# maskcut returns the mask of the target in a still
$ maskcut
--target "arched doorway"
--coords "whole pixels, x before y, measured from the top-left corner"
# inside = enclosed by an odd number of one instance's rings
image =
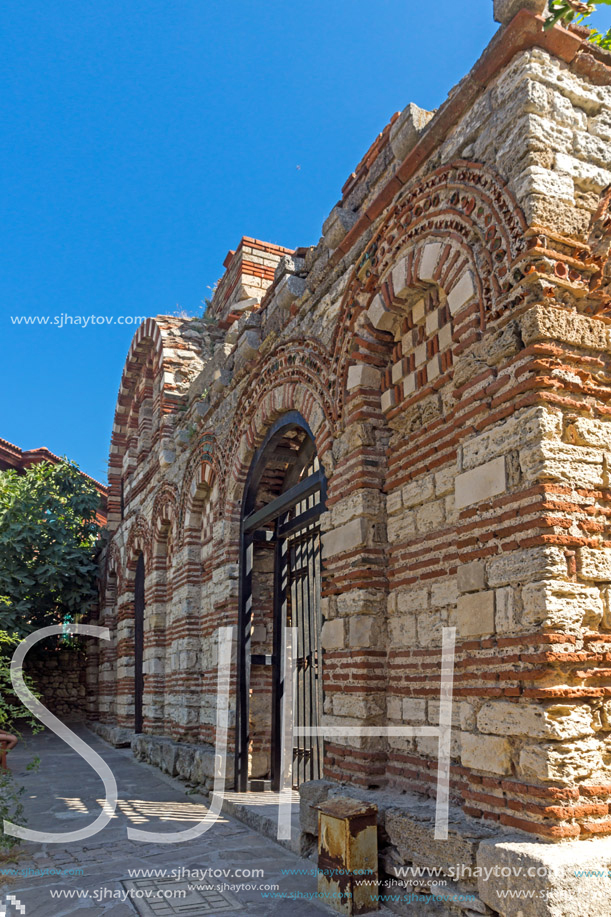
[[[144,556],[141,552],[137,561],[134,585],[134,702],[135,706],[134,719],[134,733],[143,733],[143,691],[144,687],[143,668],[144,620],[145,598],[145,573]]]
[[[238,681],[236,736],[236,786],[237,790],[280,788],[282,717],[282,700],[284,692],[283,649],[286,626],[297,627],[296,683],[294,701],[294,726],[319,726],[322,718],[321,626],[320,517],[325,508],[326,479],[317,457],[313,434],[299,413],[290,411],[274,424],[254,457],[246,483],[241,522]],[[322,741],[318,738],[300,737],[293,740],[292,775],[293,786],[322,776]]]

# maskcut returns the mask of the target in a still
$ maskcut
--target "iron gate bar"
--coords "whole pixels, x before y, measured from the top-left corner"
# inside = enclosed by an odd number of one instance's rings
[[[245,534],[265,523],[272,521],[295,506],[300,501],[321,489],[325,473],[319,470],[294,486],[257,511],[244,518],[243,528]]]
[[[324,511],[324,507],[321,493],[321,501],[297,516],[288,522],[278,526],[277,533],[279,538],[287,538],[299,531],[310,523],[315,522]]]

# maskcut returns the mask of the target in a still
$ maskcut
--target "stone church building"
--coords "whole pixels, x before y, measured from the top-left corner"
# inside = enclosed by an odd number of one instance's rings
[[[378,803],[385,868],[422,863],[446,869],[450,888],[471,890],[478,900],[430,913],[604,914],[608,905],[594,904],[610,880],[576,878],[573,871],[611,862],[611,192],[611,55],[589,44],[583,28],[543,28],[543,0],[494,0],[501,27],[473,67],[434,114],[412,104],[392,117],[345,183],[317,244],[293,250],[244,236],[230,253],[204,318],[151,317],[136,331],[121,379],[110,450],[108,520],[99,623],[112,629],[112,642],[92,641],[89,664],[91,718],[111,741],[133,740],[134,753],[209,788],[214,770],[218,628],[234,627],[227,784],[242,792],[278,789],[281,779],[286,627],[297,628],[293,706],[297,726],[291,758],[292,785],[301,789],[303,834],[316,832],[313,804],[340,792]],[[442,639],[453,634],[448,840],[433,837],[442,731],[440,722]],[[527,880],[514,876],[452,876],[453,864],[535,868]],[[548,895],[539,901],[507,901],[497,892],[526,887]]]

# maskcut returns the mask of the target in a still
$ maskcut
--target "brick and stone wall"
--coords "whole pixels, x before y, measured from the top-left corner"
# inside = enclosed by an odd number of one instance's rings
[[[611,215],[611,56],[587,44],[581,31],[543,30],[542,3],[497,2],[494,7],[503,25],[474,67],[434,115],[411,105],[393,117],[349,178],[316,246],[287,250],[245,238],[227,260],[207,321],[160,316],[146,321],[136,334],[123,374],[111,444],[109,516],[112,537],[104,558],[102,614],[114,638],[93,648],[89,660],[91,716],[110,729],[134,730],[134,574],[140,553],[145,560],[144,739],[137,739],[138,755],[169,740],[202,750],[214,742],[216,631],[237,622],[241,501],[252,458],[273,423],[292,410],[308,422],[328,485],[323,517],[322,637],[325,724],[375,726],[438,724],[442,627],[456,628],[450,782],[453,839],[468,859],[550,862],[549,841],[573,845],[562,866],[593,860],[611,827],[610,557],[609,402],[611,395]],[[325,741],[324,780],[355,793],[383,793],[383,835],[396,862],[419,862],[428,837],[433,865],[444,860],[432,840],[432,803],[437,775],[437,738],[332,738]],[[262,555],[256,573],[255,643],[269,650],[269,571]],[[266,733],[252,706],[254,770],[267,773]],[[478,886],[481,901],[499,913],[495,886]]]

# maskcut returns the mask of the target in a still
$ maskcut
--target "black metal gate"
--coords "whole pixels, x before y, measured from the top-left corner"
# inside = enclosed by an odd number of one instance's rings
[[[144,632],[145,586],[145,576],[144,555],[140,554],[137,562],[134,587],[134,702],[135,706],[134,723],[134,729],[136,733],[141,733],[143,729],[143,654]]]
[[[326,480],[315,453],[313,436],[303,418],[293,412],[280,419],[274,426],[253,461],[246,488],[242,519],[238,675],[238,701],[236,739],[236,788],[243,792],[249,789],[248,759],[249,743],[249,702],[251,665],[272,665],[271,786],[277,790],[280,786],[284,675],[282,661],[287,626],[297,628],[296,680],[293,706],[295,727],[316,727],[322,723],[322,683],[320,638],[321,622],[320,598],[321,582],[319,517],[325,508]],[[261,541],[274,544],[274,609],[273,652],[270,658],[261,659],[251,654],[251,631],[253,607],[252,575],[254,546]],[[295,788],[302,782],[322,777],[322,741],[317,737],[296,737],[293,741],[292,783]],[[257,496],[266,466],[279,456],[288,466],[280,494],[256,510]],[[304,435],[293,459],[285,445],[287,432],[296,429]]]
[[[297,627],[296,683],[294,721],[296,727],[318,726],[322,721],[322,688],[320,663],[320,533],[317,525],[311,525],[289,537],[287,544],[287,604],[286,626]],[[308,780],[319,779],[322,775],[322,744],[319,738],[299,736],[293,743],[293,783],[295,787]]]

